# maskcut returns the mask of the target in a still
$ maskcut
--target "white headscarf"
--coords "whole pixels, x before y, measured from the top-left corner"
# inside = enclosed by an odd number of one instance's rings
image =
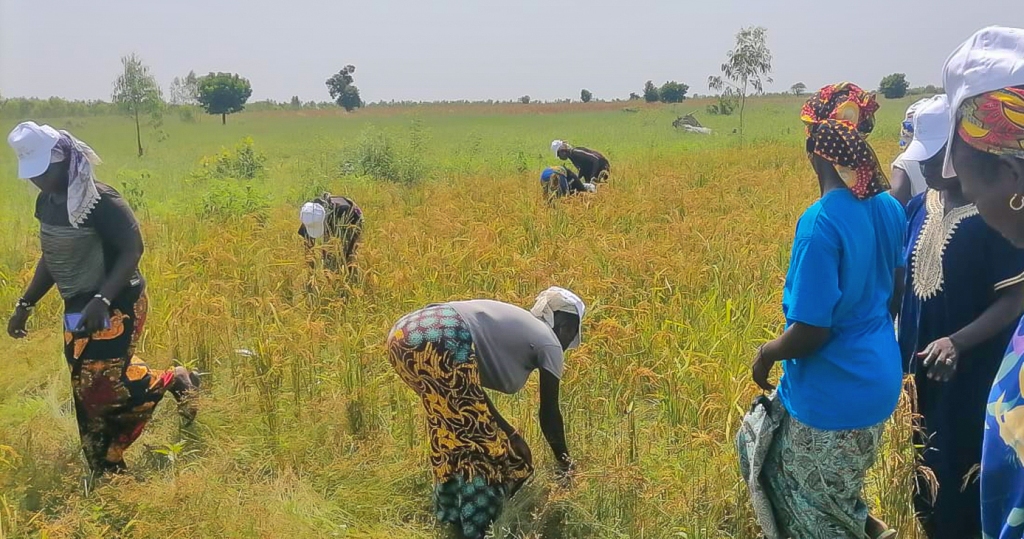
[[[570,349],[578,347],[581,341],[582,331],[582,321],[585,311],[585,305],[581,298],[569,290],[558,287],[552,287],[538,294],[535,304],[531,310],[531,314],[544,322],[550,327],[554,328],[554,312],[560,311],[577,315],[581,323],[576,336],[568,348]]]
[[[50,164],[70,160],[68,176],[67,208],[69,221],[73,228],[78,228],[87,218],[100,198],[96,185],[96,180],[93,170],[94,166],[101,164],[101,160],[92,148],[66,131],[62,130],[60,139],[51,151]]]
[[[557,156],[558,152],[567,145],[564,141],[560,140],[554,140],[551,144],[551,149],[553,153]]]

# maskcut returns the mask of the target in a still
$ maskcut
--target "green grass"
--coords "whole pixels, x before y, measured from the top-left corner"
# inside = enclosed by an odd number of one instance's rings
[[[498,537],[551,538],[756,538],[732,442],[740,418],[756,392],[747,371],[754,349],[781,329],[780,296],[793,227],[801,211],[816,198],[816,182],[804,157],[798,99],[752,99],[744,144],[731,132],[739,118],[707,116],[702,101],[623,113],[622,106],[432,107],[363,110],[357,114],[245,113],[228,118],[227,127],[210,117],[195,125],[166,119],[163,141],[147,132],[147,155],[136,158],[132,125],[122,117],[53,120],[93,146],[104,159],[99,178],[134,194],[148,247],[142,266],[150,285],[151,315],[140,355],[161,369],[177,361],[209,371],[199,422],[180,429],[169,400],[127,456],[134,473],[86,494],[60,339],[57,294],[47,299],[32,320],[30,339],[6,342],[0,387],[0,537],[445,537],[431,518],[428,449],[421,405],[389,367],[382,342],[400,315],[431,302],[484,296],[529,307],[536,293],[553,283],[572,288],[589,303],[583,346],[568,355],[562,402],[571,450],[581,466],[573,488],[558,489],[552,481],[550,453],[538,428],[536,380],[516,397],[496,397],[496,404],[532,445],[540,471],[498,522]],[[349,286],[306,268],[297,229],[297,204],[322,188],[353,197],[367,213],[359,283]],[[0,171],[7,193],[0,201],[0,304],[12,305],[28,280],[38,252],[31,186],[16,180],[9,150]],[[613,161],[614,181],[594,196],[545,206],[537,174],[554,160],[547,147],[554,137],[599,149]],[[868,489],[870,504],[911,538],[907,416],[900,412]],[[386,183],[348,173],[362,143],[383,133],[399,162],[425,178],[414,186]],[[217,180],[199,174],[203,158],[234,147],[246,136],[266,158],[266,171],[254,180]],[[895,154],[899,123],[907,103],[884,101],[873,142],[884,162]],[[675,132],[671,120],[693,109],[717,135],[706,137]],[[236,348],[256,349],[258,359],[236,355]],[[2,118],[6,130],[22,119]]]

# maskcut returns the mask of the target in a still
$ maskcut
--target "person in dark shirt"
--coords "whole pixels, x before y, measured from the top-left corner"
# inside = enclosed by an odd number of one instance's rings
[[[348,267],[351,274],[355,271],[354,260],[355,252],[362,234],[363,218],[362,210],[354,201],[345,197],[333,196],[329,193],[324,193],[321,197],[305,203],[300,211],[301,224],[297,233],[306,241],[307,251],[313,251],[317,246],[317,241],[322,242],[320,247],[325,267],[336,272],[343,266]]]
[[[180,366],[163,372],[151,369],[135,355],[135,348],[144,327],[148,305],[144,280],[138,268],[144,247],[138,224],[132,212],[116,190],[95,180],[92,167],[100,162],[94,150],[68,133],[27,121],[15,127],[7,140],[18,156],[19,177],[29,180],[40,189],[34,214],[40,223],[41,256],[30,284],[18,302],[8,324],[8,335],[19,340],[27,336],[26,322],[37,304],[55,285],[65,303],[64,350],[70,371],[79,430],[86,459],[94,475],[125,471],[124,453],[140,434],[168,390],[179,402],[179,410],[188,422],[194,419],[197,411],[194,399],[199,377]]]
[[[558,158],[564,161],[568,160],[577,168],[578,176],[585,182],[603,183],[607,181],[610,173],[610,163],[600,152],[582,147],[574,147],[561,140],[554,140],[552,144],[552,149]]]

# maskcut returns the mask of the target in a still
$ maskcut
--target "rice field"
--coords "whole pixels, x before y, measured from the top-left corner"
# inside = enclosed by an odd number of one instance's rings
[[[354,115],[310,111],[249,113],[188,123],[170,115],[159,129],[144,129],[145,157],[136,157],[133,125],[127,118],[37,119],[74,132],[105,158],[98,177],[118,188],[136,209],[147,244],[142,268],[149,282],[150,316],[140,355],[158,369],[181,363],[207,372],[199,420],[182,428],[169,398],[127,457],[132,473],[87,491],[61,343],[58,295],[53,291],[32,318],[28,340],[5,339],[0,381],[0,538],[381,537],[446,538],[432,518],[425,424],[417,398],[390,369],[383,345],[387,331],[401,315],[432,302],[487,297],[529,307],[536,292],[555,284],[571,288],[589,303],[582,347],[568,354],[562,392],[569,448],[580,467],[570,489],[553,482],[553,461],[537,423],[537,377],[516,397],[495,396],[496,405],[532,445],[539,471],[496,523],[496,538],[757,538],[737,466],[732,437],[756,391],[747,368],[756,347],[782,329],[781,292],[795,219],[817,197],[817,185],[804,155],[799,97],[750,100],[745,137],[733,133],[739,118],[707,116],[700,100],[670,107],[626,104],[453,106],[366,109]],[[357,282],[347,282],[307,266],[297,230],[299,204],[326,189],[356,199],[367,215]],[[33,187],[16,179],[13,155],[5,148],[0,159],[0,305],[13,305],[30,277],[38,252]],[[887,434],[888,445],[871,475],[868,497],[874,511],[913,539],[908,416],[901,407]],[[554,137],[603,151],[613,163],[613,181],[593,195],[546,206],[537,177],[554,160],[547,147]],[[872,141],[884,163],[892,159],[906,101],[884,101]],[[713,137],[675,132],[671,120],[694,109]],[[2,117],[4,133],[24,118]]]

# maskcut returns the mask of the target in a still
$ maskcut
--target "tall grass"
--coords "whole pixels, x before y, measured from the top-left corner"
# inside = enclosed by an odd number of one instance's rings
[[[756,393],[747,366],[756,346],[781,330],[780,293],[795,219],[817,194],[802,148],[796,100],[764,100],[751,106],[746,147],[739,149],[728,117],[701,118],[720,133],[709,138],[675,133],[670,124],[677,114],[706,104],[644,109],[636,115],[605,109],[556,111],[532,106],[530,113],[508,114],[502,109],[419,108],[342,117],[244,113],[229,125],[167,122],[164,142],[151,141],[145,159],[135,158],[129,127],[121,118],[85,118],[74,131],[106,158],[100,176],[144,201],[145,271],[152,311],[141,353],[156,368],[184,362],[208,373],[200,418],[194,426],[182,429],[166,402],[127,458],[134,472],[86,493],[58,328],[56,297],[46,299],[32,321],[30,339],[6,343],[0,386],[0,537],[444,537],[431,518],[427,441],[420,404],[389,367],[382,343],[388,329],[402,314],[431,302],[482,297],[528,306],[537,292],[554,283],[574,289],[590,304],[582,347],[569,354],[562,395],[569,443],[581,471],[570,489],[557,487],[538,422],[536,380],[515,397],[495,396],[496,404],[533,446],[540,470],[495,526],[500,538],[756,538],[732,443],[738,420]],[[357,283],[307,268],[296,222],[297,203],[326,189],[355,198],[367,215]],[[37,252],[31,189],[15,181],[12,160],[4,157],[2,176],[10,195],[0,201],[0,304],[12,304],[29,278]],[[613,160],[614,180],[595,195],[545,205],[535,173],[552,160],[547,143],[555,137],[601,149]],[[204,159],[232,147],[246,135],[265,159],[265,170],[243,184],[258,194],[258,211],[204,212],[204,201],[230,199],[193,180]],[[909,422],[905,407],[895,417],[868,491],[873,507],[911,538]],[[419,183],[380,182],[350,163],[362,144],[378,143],[385,135],[390,153],[418,167]],[[891,157],[902,106],[886,103],[875,142],[880,154]]]

